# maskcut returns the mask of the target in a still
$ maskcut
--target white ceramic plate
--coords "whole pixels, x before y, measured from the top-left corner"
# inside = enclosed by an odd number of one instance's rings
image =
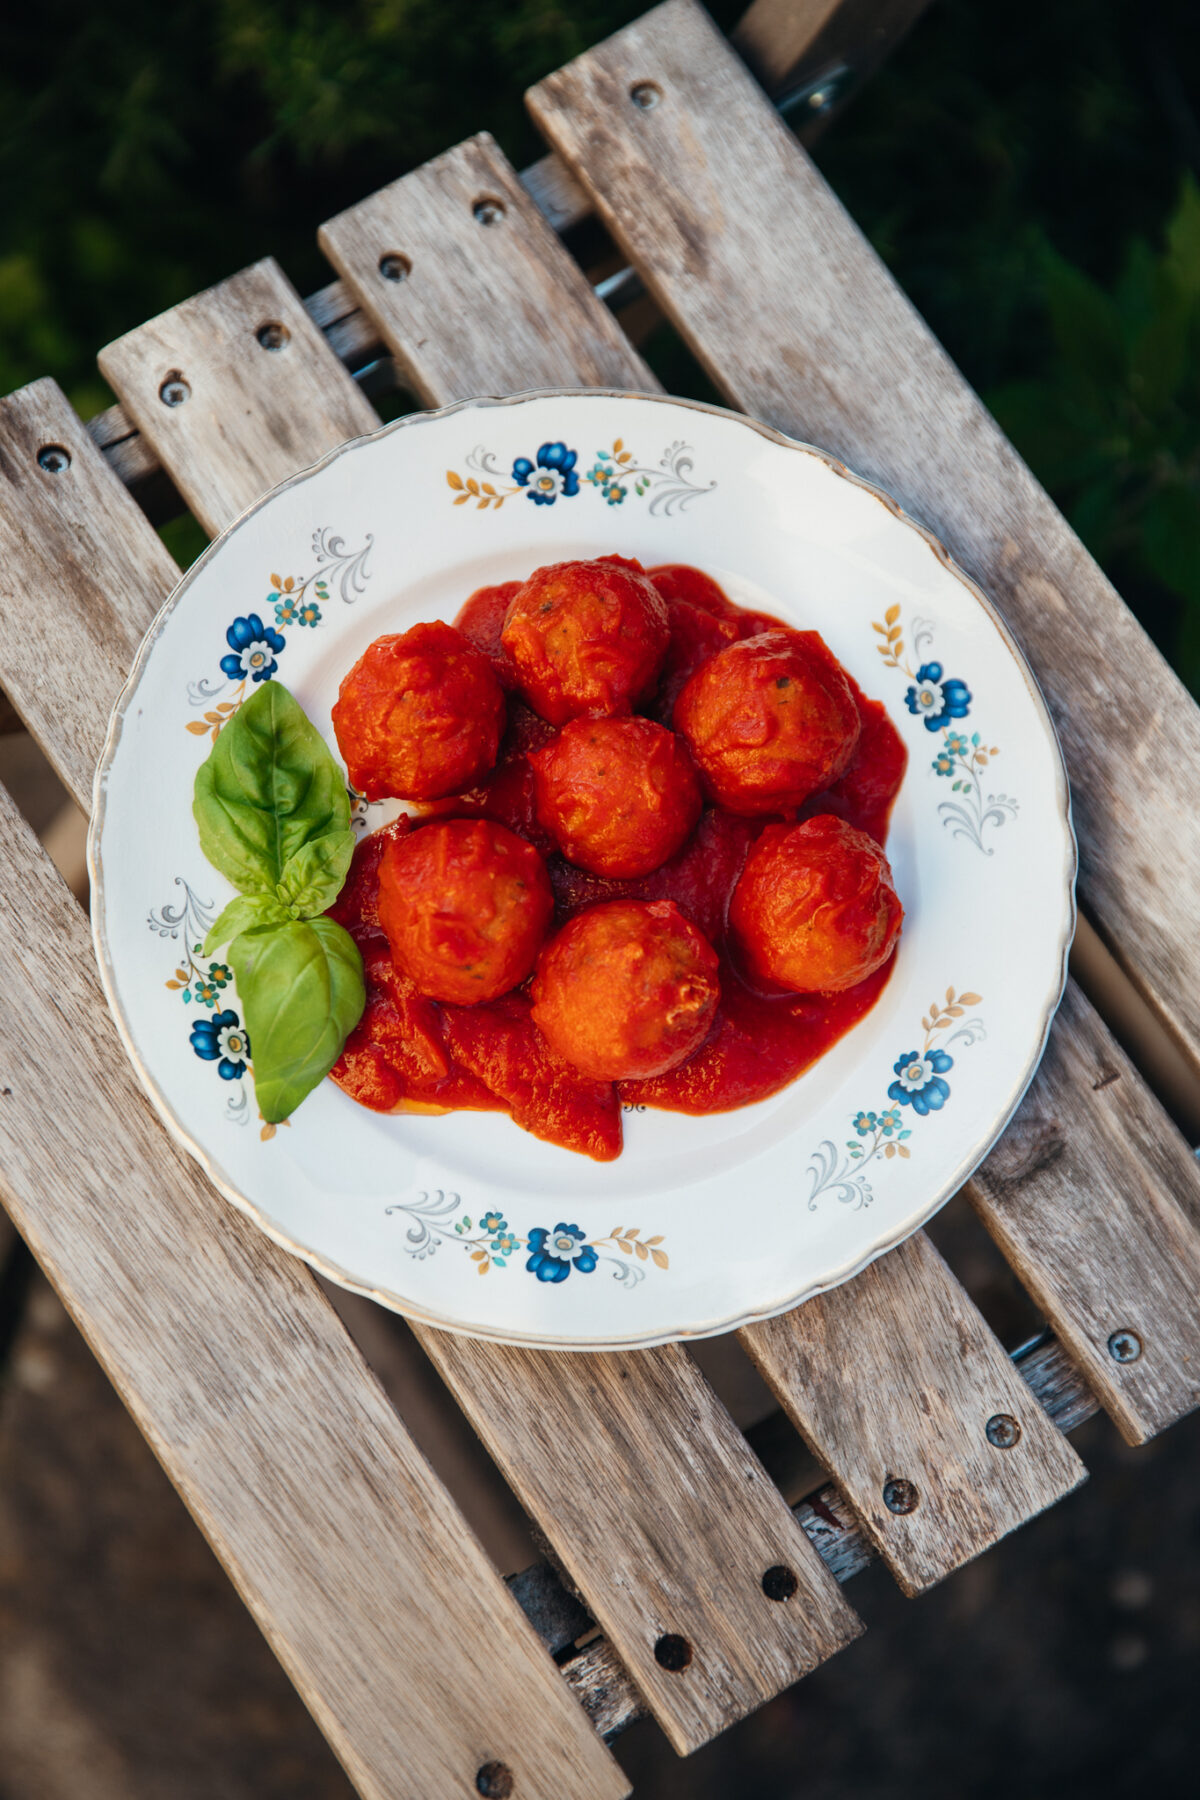
[[[712,1333],[783,1310],[849,1276],[921,1225],[961,1184],[1002,1130],[1034,1071],[1060,991],[1073,919],[1074,847],[1065,774],[1052,726],[1032,675],[987,600],[892,502],[823,455],[728,412],[678,402],[591,391],[473,402],[400,422],[346,446],[255,505],[188,572],[151,629],[115,711],[98,776],[90,848],[95,939],[102,975],[127,1048],[158,1111],[227,1197],[322,1272],[415,1317],[482,1336],[555,1347],[631,1346]],[[872,1013],[807,1074],[769,1101],[713,1117],[628,1112],[622,1157],[603,1166],[536,1140],[498,1114],[377,1116],[325,1082],[280,1130],[264,1133],[238,1051],[236,991],[196,948],[232,890],[202,857],[191,813],[192,784],[216,723],[251,689],[254,670],[285,681],[335,750],[329,714],[342,675],[376,635],[452,616],[476,586],[521,577],[545,562],[617,551],[653,563],[693,562],[737,599],[819,631],[869,694],[885,702],[910,754],[887,845],[907,917],[894,974]],[[558,1247],[568,1279],[540,1280],[529,1261]],[[225,1047],[224,1065],[198,1057],[194,1045]],[[368,808],[365,829],[389,815]]]

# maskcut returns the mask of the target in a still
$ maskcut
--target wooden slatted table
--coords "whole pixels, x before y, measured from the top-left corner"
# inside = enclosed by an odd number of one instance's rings
[[[11,1210],[363,1794],[603,1796],[627,1791],[602,1737],[648,1709],[681,1752],[696,1748],[848,1643],[861,1628],[839,1585],[875,1552],[914,1595],[1077,1486],[1085,1471],[1063,1433],[1100,1404],[1132,1444],[1162,1429],[1200,1400],[1200,1175],[1184,1138],[1078,987],[1070,986],[1041,1071],[1007,1134],[969,1186],[972,1203],[1048,1320],[1047,1337],[1013,1361],[923,1233],[833,1293],[739,1335],[831,1482],[791,1509],[685,1348],[589,1356],[510,1350],[419,1327],[417,1335],[577,1592],[540,1567],[505,1589],[312,1276],[227,1207],[165,1137],[126,1067],[101,998],[80,912],[1,791],[0,1186]],[[894,284],[737,57],[693,0],[671,0],[532,90],[530,108],[558,157],[520,178],[486,135],[469,141],[325,224],[319,239],[340,280],[306,304],[267,260],[127,334],[99,357],[121,406],[86,430],[50,381],[0,400],[0,684],[84,809],[108,714],[139,639],[178,573],[138,502],[183,504],[214,534],[268,488],[378,420],[348,368],[385,354],[423,404],[542,386],[656,390],[655,378],[555,234],[590,207],[731,404],[830,450],[899,498],[997,599],[1043,683],[1068,755],[1081,841],[1081,897],[1098,930],[1193,1065],[1200,1065],[1200,954],[1180,897],[1200,871],[1200,831],[1186,793],[1200,761],[1200,714]],[[1135,717],[1108,704],[1116,665],[1142,696]],[[692,1647],[685,1670],[663,1668],[654,1646],[668,1632]],[[915,1511],[890,1512],[882,1491],[898,1475],[917,1487]],[[763,1572],[784,1563],[797,1579],[784,1604],[764,1593]],[[1021,1425],[1012,1448],[989,1443],[985,1423],[1003,1412]]]

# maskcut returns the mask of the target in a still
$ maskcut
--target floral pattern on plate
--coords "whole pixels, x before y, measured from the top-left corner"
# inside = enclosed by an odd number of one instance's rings
[[[951,780],[950,792],[961,797],[939,803],[938,815],[954,837],[965,837],[987,856],[994,854],[993,847],[984,843],[985,830],[1017,817],[1019,801],[1003,793],[984,792],[982,773],[1000,753],[998,746],[989,746],[977,730],[967,736],[958,723],[969,717],[974,698],[964,679],[946,674],[941,661],[925,660],[914,670],[906,652],[901,625],[901,608],[897,603],[886,611],[883,622],[873,622],[873,630],[883,639],[877,646],[886,666],[907,675],[911,683],[904,697],[908,713],[921,720],[929,733],[942,733],[942,745],[930,764],[934,775]],[[917,656],[932,643],[933,633],[929,620],[915,619],[912,630],[913,651]]]
[[[522,493],[537,506],[550,506],[560,499],[573,499],[581,492],[578,470],[579,453],[559,440],[542,442],[533,457],[517,456],[508,474],[486,446],[476,446],[465,459],[467,476],[448,469],[445,479],[454,494],[453,505],[462,507],[473,500],[478,510],[501,509],[507,500]],[[650,494],[649,513],[667,515],[684,508],[698,496],[711,492],[717,483],[699,484],[690,479],[693,467],[691,446],[679,440],[667,446],[656,466],[640,465],[619,436],[609,449],[598,450],[585,479],[610,507],[622,504],[630,492],[640,499]]]
[[[203,677],[188,683],[188,698],[191,708],[207,708],[200,718],[186,721],[186,729],[195,736],[215,738],[247,697],[247,687],[274,678],[288,642],[283,629],[317,628],[323,621],[322,607],[329,604],[333,582],[343,603],[351,606],[364,592],[371,573],[366,564],[375,538],[369,532],[361,549],[348,549],[343,539],[326,526],[312,533],[311,552],[315,564],[306,576],[270,574],[264,609],[273,609],[273,623],[256,609],[235,616],[225,631],[226,653],[219,658],[220,682]],[[232,694],[218,701],[231,682],[235,684]]]
[[[607,1236],[589,1238],[578,1224],[560,1221],[552,1227],[536,1226],[523,1235],[512,1230],[501,1211],[486,1211],[477,1221],[459,1211],[463,1201],[458,1193],[440,1189],[420,1192],[412,1199],[391,1203],[384,1210],[387,1215],[401,1214],[409,1221],[405,1245],[408,1255],[421,1262],[434,1255],[443,1242],[459,1243],[466,1252],[477,1273],[486,1275],[491,1268],[506,1269],[512,1260],[524,1258],[524,1270],[543,1284],[561,1285],[571,1274],[590,1275],[603,1263],[611,1265],[614,1278],[630,1291],[644,1279],[647,1264],[666,1271],[670,1263],[661,1234],[643,1238],[639,1228],[615,1228]]]
[[[844,1156],[830,1139],[824,1140],[810,1160],[808,1209],[816,1211],[820,1196],[832,1193],[843,1203],[858,1208],[871,1204],[875,1193],[861,1171],[877,1159],[909,1158],[913,1127],[907,1120],[941,1111],[952,1095],[946,1076],[955,1066],[946,1044],[961,1043],[964,1049],[988,1035],[979,1018],[966,1019],[967,1010],[982,1004],[981,995],[971,992],[957,993],[952,986],[947,988],[944,1003],[933,1003],[921,1023],[925,1036],[922,1048],[901,1052],[893,1064],[894,1079],[886,1091],[893,1105],[880,1111],[862,1110],[851,1117],[856,1136],[846,1141]],[[939,1045],[933,1041],[948,1032]]]
[[[215,901],[203,902],[183,876],[175,876],[175,885],[183,890],[183,901],[173,904],[169,901],[148,911],[147,924],[153,934],[181,945],[176,967],[163,986],[180,997],[183,1004],[206,1009],[210,1017],[193,1018],[188,1037],[189,1046],[202,1062],[217,1063],[217,1074],[225,1081],[238,1083],[226,1100],[226,1121],[244,1126],[251,1116],[244,1075],[253,1075],[250,1041],[237,1012],[226,1004],[234,977],[227,963],[204,958],[203,943],[216,918]],[[277,1127],[262,1120],[260,1135],[265,1142],[276,1135]]]

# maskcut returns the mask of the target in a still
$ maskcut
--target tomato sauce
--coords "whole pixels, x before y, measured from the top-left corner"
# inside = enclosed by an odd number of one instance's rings
[[[368,997],[366,1010],[332,1073],[335,1081],[360,1102],[377,1111],[501,1110],[534,1135],[604,1161],[621,1153],[621,1103],[696,1114],[724,1111],[766,1098],[797,1078],[868,1013],[891,976],[891,961],[856,987],[833,995],[762,994],[749,986],[732,961],[726,941],[728,905],[750,846],[770,819],[745,819],[710,806],[684,848],[658,871],[635,879],[615,880],[587,873],[560,858],[536,819],[530,753],[554,736],[554,730],[510,693],[508,725],[495,770],[477,789],[427,809],[432,816],[491,817],[526,837],[546,855],[559,924],[591,904],[615,898],[672,899],[718,950],[722,996],[709,1036],[687,1063],[658,1077],[612,1083],[593,1081],[556,1056],[532,1023],[526,987],[479,1007],[446,1006],[423,997],[392,963],[378,920],[378,869],[386,838],[416,828],[404,817],[359,845],[345,888],[331,914],[353,934],[363,953]],[[729,643],[778,627],[780,620],[736,606],[704,572],[678,564],[649,571],[668,605],[672,635],[658,692],[646,712],[668,725],[675,699],[695,667]],[[800,819],[831,812],[885,843],[890,812],[904,774],[907,753],[884,708],[849,679],[861,717],[861,734],[853,762],[835,785],[800,808]],[[464,606],[455,624],[491,661],[506,688],[515,678],[499,640],[505,611],[517,583],[479,590]]]

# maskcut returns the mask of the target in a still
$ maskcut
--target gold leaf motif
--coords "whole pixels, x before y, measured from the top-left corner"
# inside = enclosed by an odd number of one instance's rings
[[[649,1254],[647,1247],[642,1241],[638,1240],[634,1242],[634,1248],[638,1257],[644,1261]]]
[[[960,1003],[965,1007],[969,1007],[978,1005],[982,1003],[982,998],[978,994],[972,993],[964,993],[959,996]]]
[[[624,442],[623,438],[617,438],[614,442],[613,447],[614,455],[622,451],[624,447]]]
[[[277,589],[282,588],[282,578],[276,573],[272,573],[269,578],[271,587]]]
[[[196,735],[207,735],[209,728],[207,724],[201,721],[189,721],[186,727],[188,731]]]
[[[470,497],[465,491],[457,495],[453,503],[456,506],[466,503]]]
[[[886,611],[885,616],[885,621],[888,626],[894,625],[899,618],[901,609],[899,604],[895,604]]]
[[[260,1131],[260,1140],[265,1142],[271,1140],[276,1134],[277,1128],[275,1124],[269,1123],[264,1123]]]
[[[903,1145],[898,1145],[897,1148],[899,1156],[906,1159],[910,1158],[910,1152],[907,1146]]]
[[[461,477],[453,470],[447,470],[446,477],[449,486],[456,491],[463,489],[463,482]]]
[[[651,1249],[651,1255],[655,1265],[662,1269],[667,1269],[669,1266],[669,1259],[667,1253],[659,1249]]]
[[[616,1237],[614,1240],[620,1249],[627,1254],[632,1254],[633,1250],[633,1243],[622,1237]]]
[[[185,983],[175,980],[169,980],[164,984],[169,990],[176,991],[182,988]]]

